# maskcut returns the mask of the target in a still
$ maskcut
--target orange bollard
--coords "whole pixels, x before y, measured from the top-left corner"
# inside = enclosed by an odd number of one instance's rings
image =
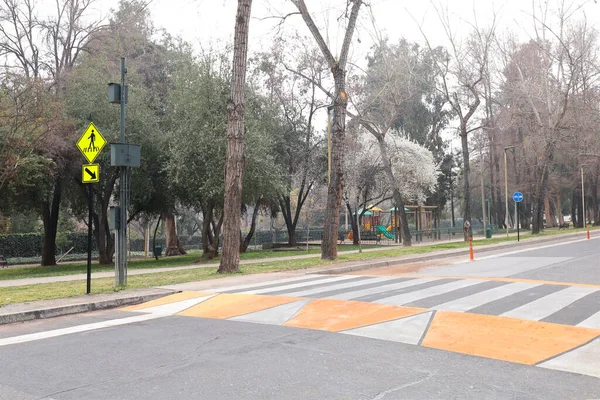
[[[588,227],[587,232],[587,239],[590,240],[590,231]]]
[[[472,261],[474,260],[474,256],[473,247],[472,237],[470,238],[469,239],[469,246],[470,248],[469,253],[470,261]]]

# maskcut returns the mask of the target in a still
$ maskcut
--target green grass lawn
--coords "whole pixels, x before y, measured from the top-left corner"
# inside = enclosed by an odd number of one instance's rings
[[[119,290],[144,288],[226,277],[230,275],[216,273],[216,268],[197,268],[185,270],[177,270],[165,272],[139,275],[132,275],[128,277],[128,284],[126,288],[114,288],[114,278],[101,278],[92,280],[92,294],[114,292]],[[72,297],[85,294],[86,285],[84,280],[0,288],[0,307],[7,304],[29,302],[39,300],[48,300]],[[246,274],[251,274],[299,269],[307,268],[332,262],[322,261],[318,259],[303,259],[299,260],[285,260],[274,262],[253,264],[241,266],[241,272],[233,275]]]
[[[101,278],[92,280],[92,293],[106,293],[118,290],[143,288],[227,277],[216,273],[216,268],[198,268],[128,276],[127,288],[114,288],[114,278]],[[71,297],[85,294],[85,280],[0,288],[0,306],[15,303]],[[383,248],[379,251],[358,253],[340,254],[338,261],[354,261],[401,256],[411,254],[420,254],[442,250],[465,248],[469,246],[467,242],[448,242],[408,248]],[[335,263],[331,261],[324,261],[317,258],[306,259],[272,261],[241,265],[239,274],[249,274],[302,269]],[[130,268],[138,269],[160,267],[171,267],[191,264],[199,258],[199,253],[186,256],[162,258],[157,261],[151,259],[130,261]],[[28,277],[49,276],[50,271],[40,267],[6,269],[0,271],[0,279],[14,279]],[[64,275],[83,272],[86,264],[68,264],[59,266],[50,275]],[[491,239],[478,239],[473,242],[475,247],[512,241],[516,241],[516,237],[497,236]],[[258,260],[260,255],[264,258],[297,254],[298,252],[257,252],[243,254],[242,257],[252,254],[253,258]],[[555,235],[564,231],[547,230],[541,236]],[[576,232],[585,233],[583,229],[570,229],[569,233]],[[521,239],[525,240],[535,237],[526,233]],[[96,268],[95,270],[113,270],[113,267]],[[351,245],[345,245],[339,249],[351,250]],[[46,275],[42,275],[38,271],[45,271]]]
[[[87,272],[87,263],[80,263],[68,263],[45,267],[35,266],[23,267],[4,269],[0,269],[0,280],[7,280],[59,276],[78,274]],[[128,269],[166,268],[171,267],[187,266],[196,264],[201,265],[217,264],[221,258],[216,258],[210,261],[205,261],[201,260],[201,251],[196,251],[184,256],[162,257],[157,260],[153,258],[129,260]],[[271,250],[249,251],[240,255],[241,260],[253,260],[311,254],[320,254],[320,248],[313,246],[308,252],[305,250],[283,251]],[[106,272],[115,270],[113,265],[99,265],[96,261],[92,265],[92,272]],[[354,246],[349,244],[338,245],[338,251],[343,251],[358,250],[358,246]],[[362,245],[363,249],[381,247],[381,245]]]

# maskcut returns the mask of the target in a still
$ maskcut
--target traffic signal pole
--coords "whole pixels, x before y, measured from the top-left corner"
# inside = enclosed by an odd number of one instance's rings
[[[118,250],[119,254],[118,261],[118,285],[123,286],[127,284],[127,234],[128,184],[128,170],[126,166],[120,166],[120,228],[118,234]],[[121,58],[120,63],[120,67],[121,77],[120,82],[121,86],[120,95],[120,143],[126,143],[125,132],[126,104],[126,96],[125,75],[127,71],[125,64],[125,58]]]

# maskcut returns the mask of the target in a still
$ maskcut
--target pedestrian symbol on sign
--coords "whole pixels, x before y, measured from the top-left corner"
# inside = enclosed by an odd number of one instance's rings
[[[80,150],[82,154],[86,159],[89,163],[93,163],[104,147],[106,143],[106,141],[102,135],[94,125],[93,123],[90,123],[87,129],[83,133],[77,142],[77,146]]]
[[[95,140],[95,136],[94,129],[92,129],[91,132],[90,136],[88,138],[90,141],[90,143],[86,151],[87,152],[92,152],[96,151]]]

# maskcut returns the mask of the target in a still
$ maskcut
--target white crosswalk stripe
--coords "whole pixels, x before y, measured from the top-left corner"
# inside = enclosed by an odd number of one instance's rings
[[[528,303],[522,306],[509,311],[502,314],[502,316],[531,320],[540,320],[547,317],[589,294],[596,292],[598,289],[582,287],[569,287]]]
[[[346,275],[326,276],[306,275],[298,277],[220,288],[219,292],[233,291],[237,293],[320,298],[343,300],[371,301],[376,303],[400,306],[415,303],[418,307],[419,301],[424,300],[429,309],[463,312],[469,312],[493,302],[499,302],[498,314],[506,317],[530,320],[543,320],[556,314],[600,290],[594,287],[572,286],[564,286],[553,292],[541,297],[531,293],[532,299],[526,303],[528,294],[520,293],[546,285],[542,283],[528,282],[509,282],[490,289],[481,288],[465,289],[488,281],[484,279],[461,279],[436,277],[410,278],[386,277]],[[581,314],[581,319],[588,317],[577,325],[579,326],[600,329],[600,306],[598,310],[588,309]],[[557,316],[555,323],[577,324],[577,321],[569,321]],[[492,310],[491,315],[497,315]],[[456,298],[463,293],[463,297]]]
[[[580,323],[576,326],[591,328],[598,329],[600,329],[600,312],[598,312]]]
[[[384,291],[396,290],[434,281],[438,280],[440,279],[426,278],[419,278],[406,281],[394,283],[387,284],[383,284],[374,288],[362,289],[353,291],[349,291],[325,297],[329,299],[342,300],[349,300],[356,299],[361,297],[383,292]]]
[[[459,280],[444,284],[402,294],[385,298],[375,301],[375,303],[397,305],[402,305],[429,297],[446,293],[450,291],[482,283],[480,280]]]
[[[538,284],[533,284],[518,282],[516,282],[491,289],[451,301],[432,307],[432,309],[454,311],[466,311],[481,306],[490,302],[504,298],[516,293],[538,286]]]
[[[262,287],[266,285],[273,284],[286,284],[305,280],[310,279],[315,276],[305,275],[303,276],[280,279],[269,281],[264,281],[258,282],[251,284],[237,285],[233,286],[219,287],[212,289],[210,291],[221,292],[234,291],[253,288],[258,287]],[[314,283],[318,282],[318,280],[313,280]]]
[[[304,287],[316,284],[333,283],[344,281],[350,279],[355,279],[355,276],[338,276],[336,277],[328,278],[316,281],[312,281],[296,283],[280,286],[263,289],[253,289],[246,291],[240,293],[253,294],[268,294],[274,292]]]
[[[285,295],[291,296],[295,296],[300,297],[309,296],[327,291],[351,288],[360,285],[372,284],[375,283],[389,281],[389,278],[372,278],[368,279],[356,282],[357,281],[335,284],[331,285],[324,288],[322,287],[285,293]]]

